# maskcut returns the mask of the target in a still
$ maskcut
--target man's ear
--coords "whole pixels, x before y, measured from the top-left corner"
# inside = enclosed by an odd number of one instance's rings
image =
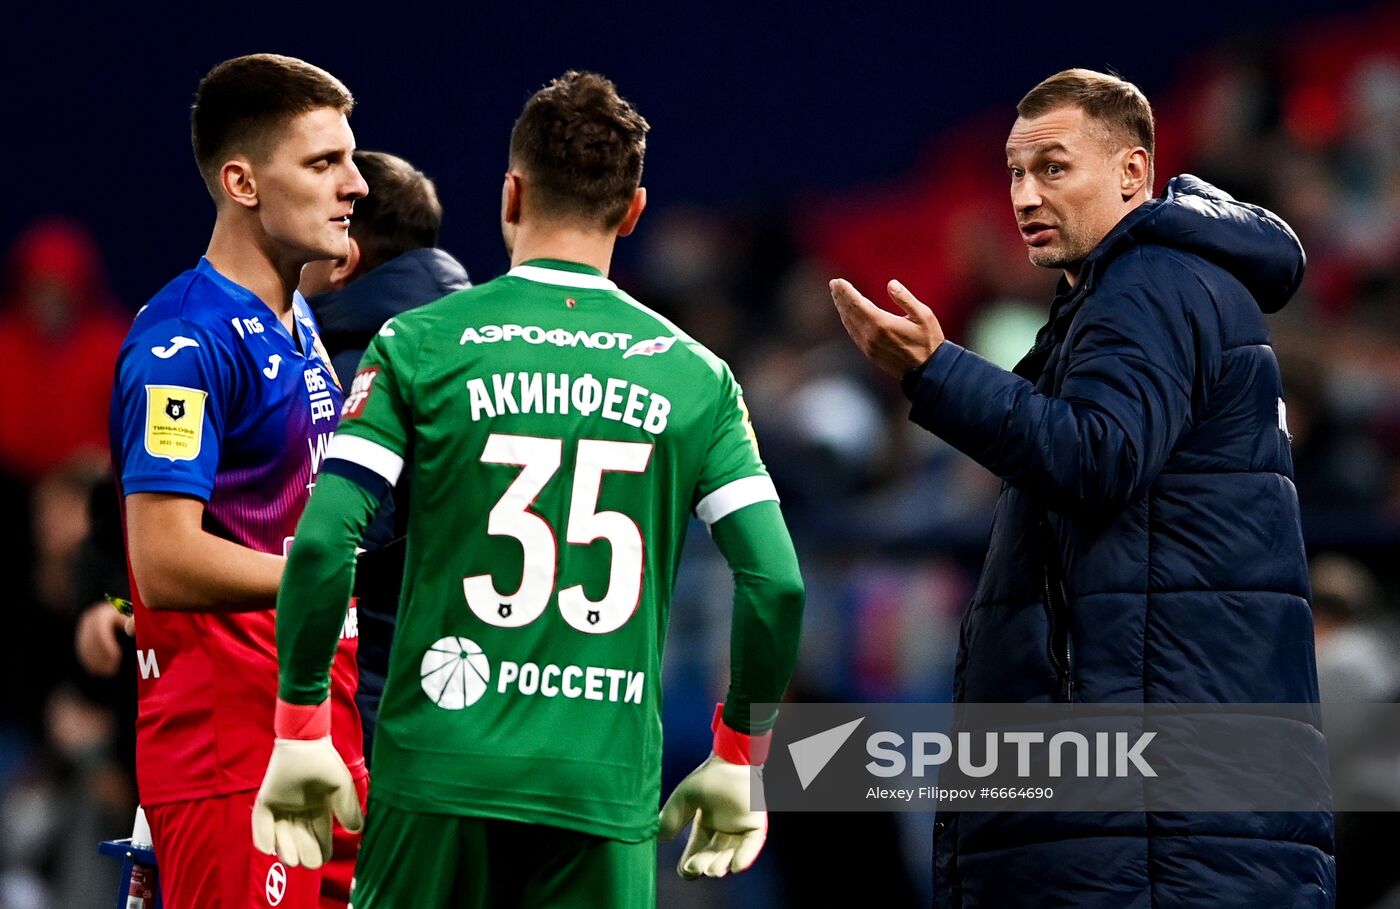
[[[225,196],[237,204],[250,209],[258,205],[258,191],[251,163],[243,158],[235,158],[223,163],[219,173],[219,184]]]
[[[1145,189],[1150,197],[1152,188],[1149,183],[1151,172],[1151,159],[1145,148],[1139,146],[1129,151],[1123,160],[1120,172],[1120,191],[1125,202],[1133,198]]]
[[[625,237],[632,233],[646,206],[647,198],[646,188],[639,186],[635,192],[632,200],[619,226],[617,233],[619,237]]]
[[[346,257],[336,261],[329,275],[329,281],[336,290],[342,288],[357,276],[362,259],[361,249],[352,235],[348,240],[348,253]]]
[[[520,175],[512,170],[505,174],[502,192],[502,222],[510,224],[517,224],[520,220],[523,185]]]

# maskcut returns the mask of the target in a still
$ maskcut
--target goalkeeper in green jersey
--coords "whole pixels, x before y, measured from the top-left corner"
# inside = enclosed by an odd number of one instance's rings
[[[606,277],[616,239],[633,231],[647,200],[640,185],[647,123],[606,78],[570,71],[532,96],[514,127],[502,201],[503,234],[514,265],[507,275],[390,319],[372,342],[347,392],[340,425],[295,538],[278,601],[280,685],[274,750],[252,819],[256,844],[292,864],[322,861],[332,810],[351,826],[359,814],[349,776],[328,739],[327,672],[346,614],[357,541],[377,506],[401,476],[412,475],[405,578],[376,739],[368,821],[352,901],[355,908],[467,906],[650,907],[655,901],[655,839],[694,825],[678,870],[686,879],[744,870],[754,861],[767,835],[760,776],[775,715],[751,715],[751,705],[779,702],[795,662],[803,604],[802,580],[773,486],[760,460],[741,390],[725,364],[675,326],[626,295]],[[712,720],[714,753],[671,794],[660,814],[661,658],[673,581],[691,513],[704,521],[735,575],[730,688]]]

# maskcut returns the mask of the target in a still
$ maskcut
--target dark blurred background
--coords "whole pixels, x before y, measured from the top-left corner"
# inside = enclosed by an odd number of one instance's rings
[[[94,571],[84,551],[94,509],[111,508],[105,438],[112,360],[135,308],[203,253],[214,218],[189,150],[187,110],[199,78],[220,59],[261,50],[299,55],[340,75],[359,99],[352,123],[359,145],[405,156],[435,179],[447,213],[442,242],[482,282],[508,267],[496,223],[509,127],[530,92],[568,67],[605,72],[649,119],[648,212],[635,236],[621,242],[613,276],[636,297],[674,319],[735,366],[802,557],[810,602],[794,699],[931,701],[948,697],[958,619],[980,561],[998,481],[908,421],[897,387],[871,370],[844,338],[824,285],[839,273],[873,296],[895,275],[937,311],[951,337],[1009,367],[1031,344],[1056,276],[1029,266],[1010,212],[1001,150],[1017,99],[1041,78],[1069,65],[1113,70],[1143,87],[1158,112],[1158,181],[1189,171],[1282,214],[1297,229],[1311,260],[1302,292],[1271,323],[1283,368],[1306,540],[1313,560],[1323,698],[1396,700],[1400,690],[1400,295],[1400,5],[1191,0],[1135,13],[1101,1],[1069,7],[929,4],[483,5],[284,6],[85,10],[58,4],[9,12],[0,72],[5,200],[0,245],[0,510],[12,529],[5,559],[11,646],[0,668],[0,909],[111,906],[115,869],[94,853],[98,838],[127,835],[135,796],[130,770],[131,653],[111,678],[87,674],[72,656],[76,620],[95,599],[121,581]],[[930,816],[774,816],[764,859],[738,880],[682,884],[669,872],[679,846],[661,848],[660,904],[668,906],[793,906],[849,898],[896,907],[928,902]],[[673,607],[666,708],[668,788],[707,753],[709,712],[727,677],[728,573],[703,532],[693,532]],[[1400,825],[1383,816],[1340,822],[1340,906],[1396,906],[1400,871],[1387,850]]]

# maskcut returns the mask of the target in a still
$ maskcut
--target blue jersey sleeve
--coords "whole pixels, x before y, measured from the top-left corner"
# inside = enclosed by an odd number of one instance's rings
[[[114,392],[114,421],[120,454],[117,465],[124,493],[155,492],[186,494],[208,501],[214,488],[235,363],[205,328],[184,318],[160,320],[139,334],[119,361]]]

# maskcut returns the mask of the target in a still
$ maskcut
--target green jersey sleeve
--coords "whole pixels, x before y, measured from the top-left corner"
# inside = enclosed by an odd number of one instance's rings
[[[734,575],[735,591],[731,644],[731,677],[724,710],[724,722],[732,729],[751,734],[763,734],[773,727],[776,713],[751,717],[751,705],[779,702],[795,665],[805,596],[798,564],[778,503],[778,495],[764,467],[742,390],[727,366],[721,363],[718,374],[720,382],[711,438],[696,490],[695,514],[710,527],[712,536]]]
[[[326,453],[327,467],[377,493],[386,491],[381,484],[395,485],[410,454],[412,423],[409,389],[411,375],[407,339],[398,334],[391,319],[380,330],[367,349],[345,398],[339,425]]]
[[[317,705],[329,697],[329,675],[353,587],[356,545],[379,503],[375,496],[361,485],[337,474],[320,477],[299,523],[278,593],[276,623],[279,670],[279,697],[290,704]]]
[[[696,516],[710,526],[737,510],[760,501],[777,501],[778,497],[760,457],[756,438],[741,388],[726,365],[721,364],[719,397],[715,408],[712,435],[696,489],[694,507]]]
[[[735,589],[731,637],[731,674],[724,710],[724,722],[734,730],[755,735],[769,732],[776,718],[776,710],[756,716],[751,709],[753,704],[772,704],[780,702],[796,663],[805,598],[804,587],[793,545],[777,502],[763,501],[737,511],[717,522],[712,529],[713,538],[733,573]]]

